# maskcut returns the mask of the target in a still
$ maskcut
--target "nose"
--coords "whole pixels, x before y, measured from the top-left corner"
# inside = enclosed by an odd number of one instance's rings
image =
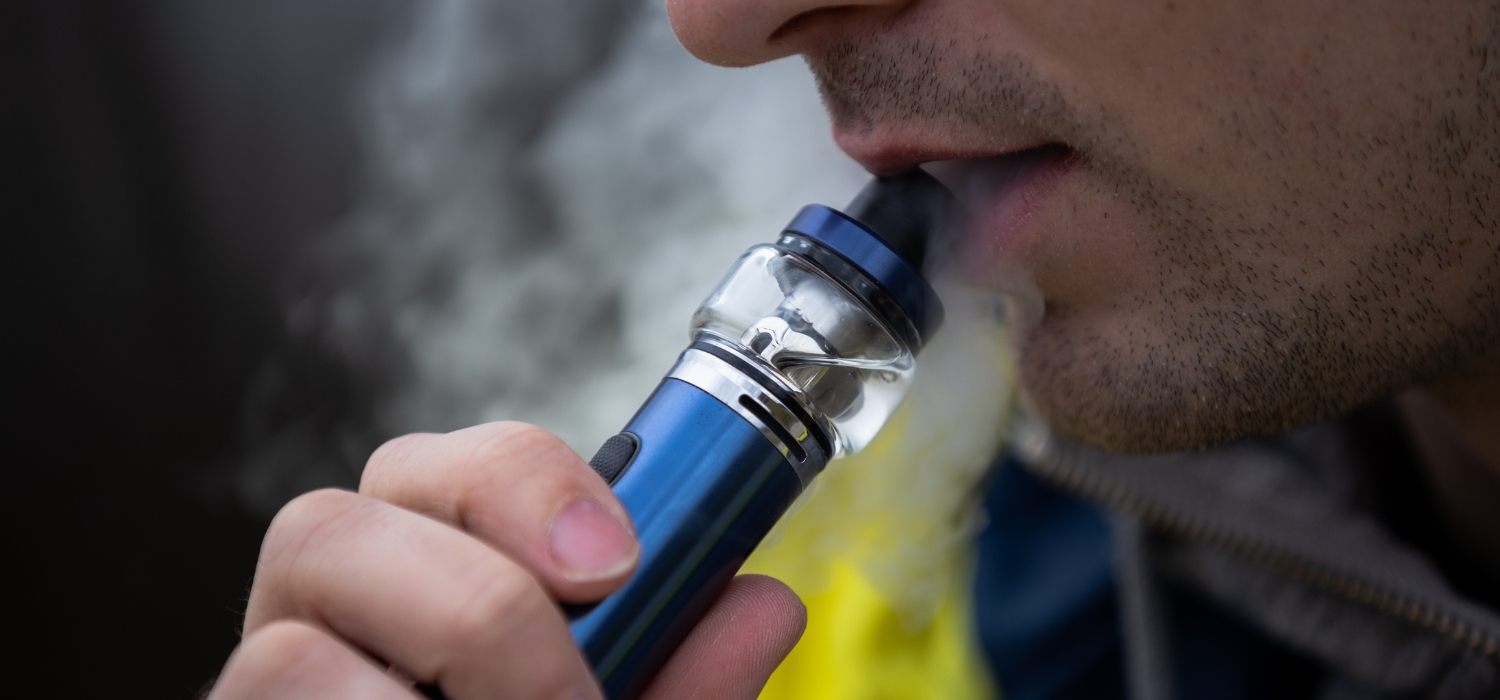
[[[858,12],[866,7],[903,5],[911,0],[666,0],[670,21],[681,43],[696,57],[707,62],[724,66],[749,66],[802,52],[811,36],[814,23],[822,30],[829,23],[809,21],[815,19],[834,19],[820,16]]]

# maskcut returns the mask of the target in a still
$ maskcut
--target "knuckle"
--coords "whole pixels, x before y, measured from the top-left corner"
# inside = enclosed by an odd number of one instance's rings
[[[301,550],[315,533],[326,524],[348,512],[356,505],[359,496],[337,489],[322,489],[298,496],[281,509],[272,521],[262,544],[259,566],[263,569],[274,567],[277,562],[285,561],[289,555]]]
[[[307,624],[293,621],[280,621],[259,629],[245,638],[230,660],[216,686],[215,697],[253,697],[275,695],[271,691],[294,683],[297,679],[317,673],[337,661],[336,656],[340,649],[340,644],[321,631]]]
[[[541,428],[526,423],[506,422],[479,426],[485,431],[478,435],[469,458],[463,468],[457,504],[465,513],[493,513],[500,504],[526,498],[534,504],[561,503],[585,493],[622,516],[623,508],[616,503],[614,495],[588,464],[559,437]],[[531,512],[548,508],[537,505],[521,512]]]
[[[547,622],[547,613],[553,613],[553,605],[537,581],[520,566],[511,566],[486,578],[486,583],[480,587],[462,604],[455,608],[449,626],[456,638],[470,640],[514,638],[518,636],[529,636],[535,625]]]
[[[285,620],[272,623],[256,631],[242,642],[250,656],[272,668],[290,667],[309,659],[327,658],[330,644],[336,644],[325,633],[303,622]]]
[[[361,474],[360,485],[360,493],[378,492],[387,486],[390,478],[411,460],[413,454],[419,452],[421,445],[429,443],[433,435],[424,433],[412,433],[390,439],[377,448],[368,459]]]
[[[505,680],[515,697],[540,698],[568,697],[578,682],[581,659],[561,615],[535,579],[517,567],[509,576],[496,578],[456,612],[453,622],[456,638],[469,641],[468,649],[498,651],[518,663]]]
[[[273,520],[268,530],[268,539],[275,537],[283,537],[289,534],[298,535],[324,521],[333,515],[348,510],[352,506],[351,499],[358,498],[345,491],[330,488],[312,491],[298,496],[283,506]]]
[[[510,421],[505,421],[478,426],[481,436],[475,451],[476,459],[487,461],[514,459],[519,456],[524,456],[547,453],[561,448],[566,449],[565,443],[555,435],[539,427],[525,423]]]
[[[479,426],[482,432],[470,460],[480,478],[487,478],[495,473],[494,466],[523,464],[527,468],[523,473],[529,476],[545,474],[568,474],[567,468],[576,467],[575,471],[587,469],[587,465],[560,437],[537,426],[516,422],[501,422]]]

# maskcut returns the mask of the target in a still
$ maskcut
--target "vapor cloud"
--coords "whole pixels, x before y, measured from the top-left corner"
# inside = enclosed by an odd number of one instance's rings
[[[444,431],[495,419],[525,420],[555,431],[586,457],[627,421],[685,346],[691,314],[742,251],[773,238],[803,204],[844,205],[869,177],[833,145],[810,72],[795,59],[737,71],[702,65],[679,47],[658,1],[639,6],[600,0],[435,0],[417,4],[411,27],[375,65],[361,114],[368,176],[360,202],[297,272],[286,307],[292,331],[345,366],[369,392],[370,416],[326,415],[261,423],[257,448],[240,469],[240,491],[246,503],[268,514],[302,491],[332,483],[353,484],[366,455],[382,438],[414,431]],[[852,559],[915,626],[927,618],[958,575],[967,535],[980,525],[973,490],[990,466],[1011,404],[1007,352],[994,312],[999,302],[948,289],[950,326],[921,360],[917,385],[895,431],[858,457],[832,465],[777,539],[779,573],[805,591],[821,586],[831,557]],[[265,387],[269,397],[296,391],[295,373],[273,364]],[[250,423],[268,410],[251,404]]]
[[[863,184],[864,173],[833,146],[811,76],[794,60],[734,72],[698,63],[673,38],[660,3],[437,0],[415,5],[411,26],[375,64],[361,110],[367,177],[360,203],[298,271],[286,311],[292,330],[347,364],[374,391],[372,425],[310,428],[302,421],[259,432],[259,448],[240,470],[240,492],[253,507],[266,512],[321,481],[348,482],[374,436],[449,430],[487,420],[522,419],[556,431],[584,456],[621,428],[684,346],[690,313],[744,248],[772,238],[801,205],[813,201],[842,205]]]

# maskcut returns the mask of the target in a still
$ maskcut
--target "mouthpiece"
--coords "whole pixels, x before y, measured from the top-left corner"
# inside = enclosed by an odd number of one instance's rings
[[[915,373],[915,356],[942,324],[943,305],[921,272],[935,233],[950,225],[957,209],[951,193],[925,172],[915,171],[871,181],[844,212],[821,205],[804,206],[774,243],[754,246],[743,254],[691,318],[691,345],[621,433],[608,440],[590,463],[611,485],[634,521],[642,551],[637,570],[625,586],[595,606],[571,609],[573,634],[610,699],[629,700],[641,692],[768,531],[831,459],[858,451],[869,443],[905,397]]]

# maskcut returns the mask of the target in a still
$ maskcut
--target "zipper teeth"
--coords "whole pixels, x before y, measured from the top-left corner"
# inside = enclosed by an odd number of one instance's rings
[[[1433,607],[1277,550],[1273,547],[1232,534],[1199,520],[1170,511],[1123,492],[1114,484],[1104,484],[1065,466],[1047,448],[1042,459],[1028,460],[1027,465],[1069,491],[1138,516],[1151,528],[1221,550],[1304,584],[1371,607],[1445,636],[1494,661],[1500,662],[1500,640]]]

